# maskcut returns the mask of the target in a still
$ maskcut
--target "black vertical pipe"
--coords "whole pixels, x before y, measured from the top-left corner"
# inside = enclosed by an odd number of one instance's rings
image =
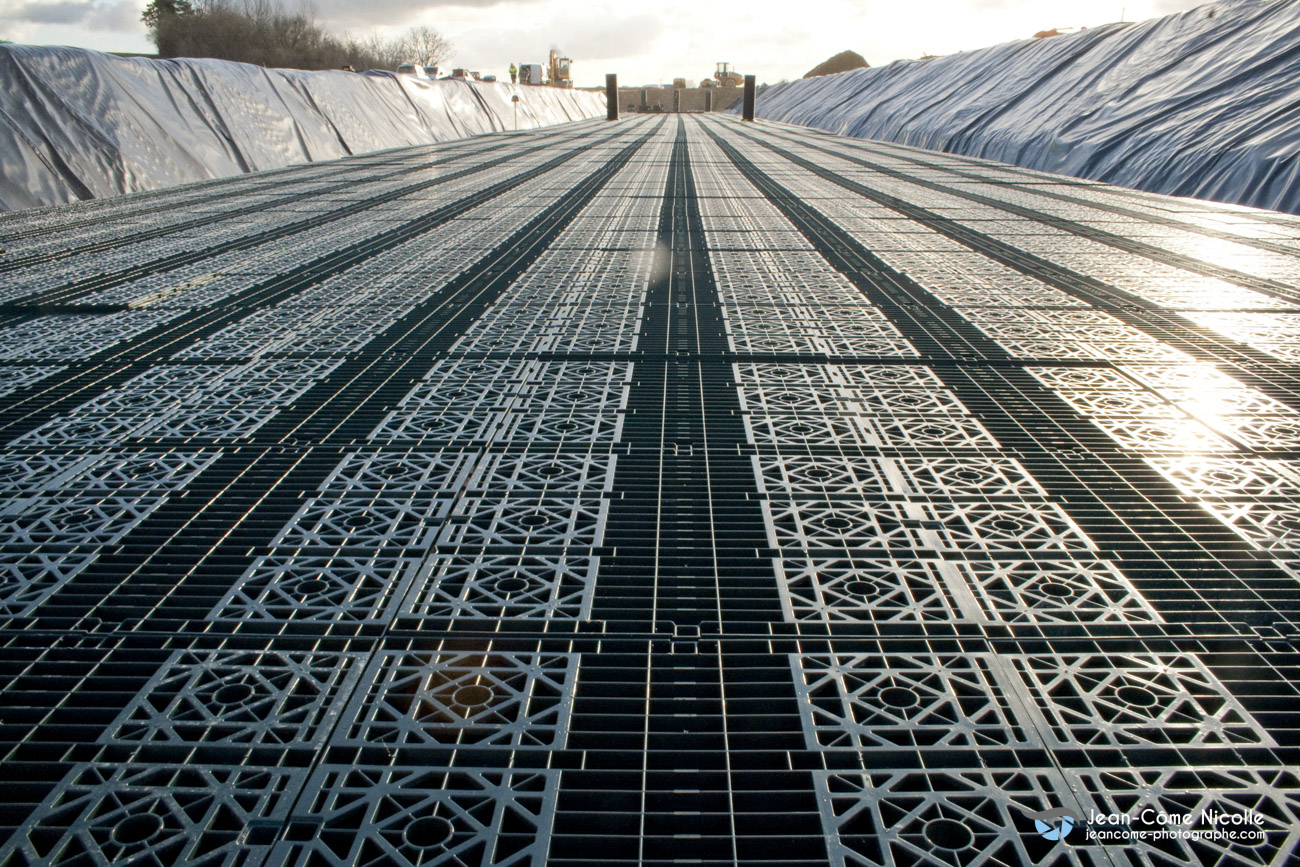
[[[618,92],[617,79],[617,74],[606,74],[606,81],[607,113],[607,120],[612,121],[619,120]]]
[[[743,121],[754,121],[755,95],[755,89],[756,79],[755,75],[744,75],[744,82],[743,107]]]

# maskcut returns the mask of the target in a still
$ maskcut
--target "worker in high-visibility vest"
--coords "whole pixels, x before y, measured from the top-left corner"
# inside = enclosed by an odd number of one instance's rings
[[[517,83],[517,77],[518,71],[514,63],[512,62],[509,68],[509,73],[512,84]]]

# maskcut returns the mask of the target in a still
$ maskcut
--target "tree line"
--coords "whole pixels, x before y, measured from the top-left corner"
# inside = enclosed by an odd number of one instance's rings
[[[405,61],[436,65],[450,56],[451,43],[431,27],[414,27],[401,37],[386,38],[374,33],[362,38],[332,35],[319,23],[310,7],[304,6],[295,11],[287,11],[274,0],[152,0],[141,15],[160,57],[194,57],[215,58],[272,67],[308,69],[352,68],[358,71],[372,68],[391,70]]]

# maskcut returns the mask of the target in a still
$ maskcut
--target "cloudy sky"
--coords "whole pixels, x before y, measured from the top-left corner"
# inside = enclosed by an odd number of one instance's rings
[[[573,72],[578,86],[601,85],[606,72],[618,72],[622,84],[662,83],[680,75],[695,80],[711,75],[716,61],[729,61],[742,72],[757,74],[759,82],[798,77],[828,56],[848,48],[859,52],[873,65],[929,54],[944,54],[1027,37],[1042,29],[1090,26],[1121,20],[1135,21],[1192,8],[1203,0],[850,0],[706,2],[699,0],[653,0],[643,3],[567,0],[281,0],[296,7],[306,1],[330,30],[361,35],[376,29],[389,36],[421,23],[442,31],[455,45],[452,64],[504,75],[509,62],[543,62],[550,47],[559,48],[574,60]],[[152,52],[139,16],[148,0],[0,0],[0,38],[34,44],[64,44],[109,51]]]

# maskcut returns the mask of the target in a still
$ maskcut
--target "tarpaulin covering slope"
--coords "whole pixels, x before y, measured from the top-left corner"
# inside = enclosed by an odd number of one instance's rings
[[[452,80],[431,82],[389,74],[273,69],[217,60],[125,58],[74,48],[0,45],[0,209],[10,210],[120,194],[402,146],[429,143],[514,128],[513,94],[519,93],[518,124],[521,130],[604,114],[604,94]]]
[[[901,143],[1159,192],[1300,213],[1300,0],[1231,0],[1140,23],[1107,25],[1059,37],[1021,41],[924,61],[901,61],[885,66],[777,85],[764,91],[755,108],[759,117],[820,128],[840,134]]]

